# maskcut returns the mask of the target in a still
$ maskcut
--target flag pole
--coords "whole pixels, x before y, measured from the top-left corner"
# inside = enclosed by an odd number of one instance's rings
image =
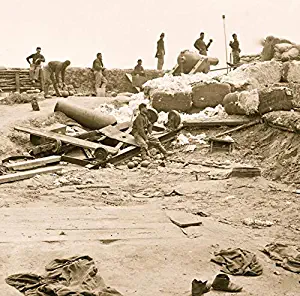
[[[226,67],[227,73],[228,75],[228,63],[227,65],[228,61],[228,58],[227,45],[226,29],[225,20],[225,15],[222,15],[223,23],[224,34],[225,44],[226,61]]]

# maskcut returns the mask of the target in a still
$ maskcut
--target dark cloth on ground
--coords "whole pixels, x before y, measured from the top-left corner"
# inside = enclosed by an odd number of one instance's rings
[[[92,258],[88,256],[82,256],[76,257],[77,256],[66,259],[57,259],[49,263],[46,267],[46,273],[44,276],[40,276],[32,274],[18,274],[12,275],[6,278],[6,283],[14,287],[27,296],[67,296],[71,295],[98,296],[113,296],[111,295],[122,296],[119,292],[112,288],[106,286],[101,276],[97,273],[98,271]]]
[[[222,250],[214,254],[216,255],[211,259],[211,261],[223,266],[222,267],[221,271],[228,274],[235,275],[256,276],[261,275],[263,271],[262,267],[257,260],[256,255],[246,250],[238,248],[236,249],[232,249]]]
[[[295,273],[300,273],[300,247],[293,246],[279,243],[273,243],[266,245],[266,246],[262,252],[269,256],[272,260],[276,261],[276,265]]]

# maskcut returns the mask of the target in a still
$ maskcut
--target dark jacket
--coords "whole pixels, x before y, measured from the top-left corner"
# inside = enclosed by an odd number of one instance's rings
[[[32,63],[36,65],[40,65],[42,63],[40,62],[45,62],[45,60],[44,56],[39,53],[34,53],[36,54],[33,54],[27,57],[26,59],[30,65],[30,59],[32,59]]]
[[[132,132],[133,136],[134,134],[138,134],[146,141],[148,140],[147,133],[150,132],[151,132],[152,125],[149,120],[147,115],[140,113],[136,118],[133,123]]]

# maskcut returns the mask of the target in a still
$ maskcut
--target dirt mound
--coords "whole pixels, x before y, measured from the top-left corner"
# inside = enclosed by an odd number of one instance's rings
[[[288,183],[300,183],[300,154],[297,149],[300,145],[300,138],[299,134],[284,131],[270,127],[265,124],[261,124],[232,135],[237,143],[237,147],[243,155],[246,160],[250,160],[263,169],[263,176],[269,179],[277,180]]]

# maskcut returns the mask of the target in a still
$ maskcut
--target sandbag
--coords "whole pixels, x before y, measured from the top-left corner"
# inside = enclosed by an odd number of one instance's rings
[[[264,61],[271,61],[274,56],[275,50],[275,46],[279,44],[293,44],[289,40],[277,38],[273,36],[269,36],[265,39],[264,44],[264,46],[261,55],[261,60]]]
[[[246,115],[246,113],[238,104],[238,92],[234,92],[236,93],[230,93],[225,96],[223,101],[223,105],[225,110],[227,114],[232,115]]]
[[[260,104],[259,102],[258,110],[260,114],[264,114],[272,111],[276,111],[283,110],[288,111],[292,109],[292,106],[293,94],[291,89],[284,87],[270,87],[260,90],[259,91],[259,98]]]
[[[274,112],[270,112],[266,114],[263,115],[262,118],[265,122],[277,127],[287,129],[296,132],[300,132],[300,113],[296,112],[284,111],[276,111]]]
[[[192,97],[191,93],[181,92],[173,93],[167,93],[156,91],[158,92],[155,92],[151,95],[152,107],[158,111],[160,112],[161,111],[168,112],[172,110],[181,111],[187,111],[191,109],[192,105]]]
[[[231,88],[229,84],[223,83],[219,83],[215,82],[217,83],[200,83],[196,85],[192,88],[192,97],[193,105],[198,108],[214,107],[220,104],[222,104],[224,97],[231,92]]]
[[[262,62],[242,65],[233,71],[226,75],[222,76],[220,83],[227,83],[231,85],[234,90],[246,90],[259,89],[267,85],[271,85],[280,82],[282,73],[282,63],[275,61],[268,61],[266,62]]]
[[[225,110],[228,114],[245,115],[252,115],[258,113],[259,99],[259,95],[257,89],[249,91],[236,92],[232,94],[228,94],[224,99],[223,102]]]
[[[274,49],[275,49],[276,52],[277,50],[281,53],[283,53],[289,50],[293,47],[293,45],[288,43],[278,43],[280,44],[276,44]]]
[[[299,83],[300,81],[300,62],[298,61],[290,61],[292,62],[287,62],[283,64],[282,76],[282,80],[285,82],[286,82],[293,83],[291,82]]]

